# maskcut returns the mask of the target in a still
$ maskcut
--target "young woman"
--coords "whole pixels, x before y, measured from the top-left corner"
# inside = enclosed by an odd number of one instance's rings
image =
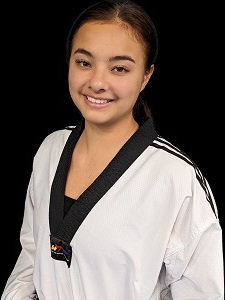
[[[157,134],[151,114],[142,94],[154,71],[154,65],[158,49],[157,32],[150,18],[140,6],[130,1],[113,1],[107,0],[88,7],[75,21],[69,33],[67,43],[68,77],[70,95],[81,116],[80,122],[71,127],[56,131],[46,137],[34,157],[33,168],[27,192],[23,222],[20,235],[22,250],[4,289],[1,300],[39,299],[44,300],[121,300],[198,299],[219,300],[223,299],[223,270],[222,233],[215,201],[208,183],[196,165],[188,156],[162,137]]]

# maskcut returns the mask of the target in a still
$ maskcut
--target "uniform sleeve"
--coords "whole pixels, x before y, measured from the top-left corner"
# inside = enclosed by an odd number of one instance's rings
[[[23,221],[20,233],[20,240],[22,249],[12,272],[7,281],[0,300],[15,300],[36,299],[35,290],[33,282],[33,270],[35,250],[35,245],[33,237],[33,213],[32,190],[32,174],[28,185],[27,194],[25,204]]]
[[[207,182],[206,183],[207,190],[202,188],[202,185],[196,182],[193,188],[193,192],[191,196],[187,196],[179,212],[173,231],[165,258],[166,278],[166,285],[168,288],[164,293],[165,297],[162,299],[185,300],[201,299],[210,300],[224,300],[224,273],[223,266],[222,231],[219,221],[216,205],[212,194]]]

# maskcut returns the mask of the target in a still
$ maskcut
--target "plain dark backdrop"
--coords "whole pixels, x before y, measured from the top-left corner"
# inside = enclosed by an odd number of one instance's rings
[[[43,138],[52,131],[76,123],[76,111],[68,93],[67,82],[67,66],[65,60],[65,46],[67,34],[74,18],[81,10],[95,1],[85,1],[78,5],[65,0],[59,4],[46,7],[45,3],[35,2],[31,4],[5,7],[3,12],[6,21],[2,28],[6,42],[4,42],[2,48],[6,52],[2,57],[2,64],[5,68],[3,77],[2,108],[2,172],[2,216],[1,220],[2,236],[1,291],[15,263],[20,250],[19,237],[20,228],[22,221],[26,189],[30,175],[33,157]],[[221,38],[219,31],[221,27],[220,8],[205,3],[197,8],[194,1],[172,3],[168,1],[152,0],[148,1],[137,1],[148,10],[157,28],[159,37],[159,52],[155,72],[146,89],[146,94],[149,100],[158,133],[169,140],[186,153],[194,160],[211,185],[218,206],[221,222],[224,226],[223,206],[224,168],[223,137],[222,124],[224,120],[222,106],[224,97],[223,86],[220,69],[222,61],[220,56]]]

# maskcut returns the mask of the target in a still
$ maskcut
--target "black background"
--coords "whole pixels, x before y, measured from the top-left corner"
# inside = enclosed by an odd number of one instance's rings
[[[1,291],[15,263],[20,250],[19,239],[19,233],[22,220],[26,190],[31,170],[33,156],[42,140],[51,131],[76,123],[76,112],[67,88],[67,66],[65,60],[65,49],[66,37],[73,20],[78,13],[89,4],[95,3],[87,0],[80,4],[65,1],[47,7],[39,2],[24,6],[20,2],[18,7],[14,4],[4,8],[2,12],[5,17],[5,23],[2,27],[4,42],[2,48],[3,83],[2,88],[2,166],[2,215],[1,222],[2,233],[1,266]],[[222,132],[223,112],[222,107],[224,98],[222,78],[224,79],[221,55],[221,34],[222,22],[220,16],[220,8],[214,5],[204,3],[196,8],[196,1],[183,1],[175,2],[155,0],[148,1],[136,1],[144,6],[152,17],[158,31],[159,41],[159,53],[154,74],[146,90],[158,133],[169,140],[186,153],[194,160],[209,182],[217,202],[221,224],[225,224],[222,206],[222,192],[224,181],[223,130]]]

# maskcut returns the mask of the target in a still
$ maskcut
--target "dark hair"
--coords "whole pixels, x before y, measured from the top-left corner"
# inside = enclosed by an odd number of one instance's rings
[[[75,20],[68,34],[66,46],[66,61],[69,62],[71,51],[73,37],[81,26],[85,23],[95,21],[118,22],[125,26],[127,25],[132,28],[136,39],[142,43],[145,54],[145,70],[148,71],[153,63],[154,64],[156,60],[158,52],[158,40],[156,28],[150,17],[144,9],[138,4],[130,0],[104,0],[96,3],[90,6],[81,13]],[[145,100],[143,91],[141,91],[133,109],[133,114],[135,119],[140,119],[148,117],[152,114],[151,113],[146,100]]]

